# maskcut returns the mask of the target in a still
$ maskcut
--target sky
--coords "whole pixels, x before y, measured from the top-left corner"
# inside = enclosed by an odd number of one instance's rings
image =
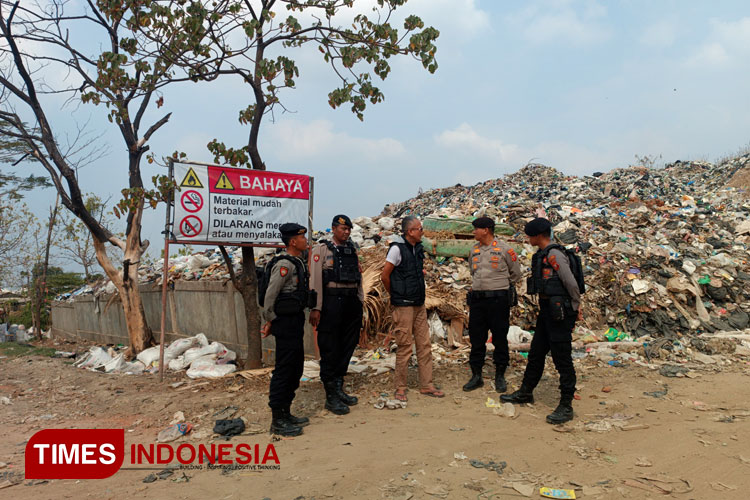
[[[393,59],[391,76],[378,84],[385,94],[385,102],[367,107],[363,123],[345,107],[334,110],[327,104],[327,94],[337,82],[317,52],[308,50],[289,53],[301,67],[296,89],[286,90],[281,99],[290,111],[263,121],[258,147],[269,170],[306,174],[315,177],[314,228],[327,229],[334,214],[376,216],[386,204],[414,197],[420,190],[460,184],[468,185],[514,172],[531,160],[577,175],[629,166],[639,156],[661,157],[660,163],[691,159],[714,161],[742,149],[749,144],[750,11],[746,1],[650,0],[597,1],[593,0],[410,0],[400,11],[416,14],[439,31],[436,74],[430,74],[411,58]],[[250,129],[237,121],[238,111],[250,104],[248,92],[239,82],[229,80],[209,85],[185,85],[166,90],[163,107],[146,116],[153,121],[170,111],[173,117],[150,141],[151,149],[158,157],[183,150],[192,161],[212,162],[205,145],[215,137],[237,147],[244,144]],[[101,136],[108,155],[80,172],[83,189],[116,200],[127,181],[125,148],[113,127],[104,120],[104,107],[58,105],[52,121],[57,130],[75,130],[75,123],[88,122]],[[152,257],[163,247],[164,205],[144,216],[144,238],[152,241]],[[28,194],[27,199],[39,216],[47,213],[55,195],[49,190]],[[164,170],[144,163],[144,181]]]

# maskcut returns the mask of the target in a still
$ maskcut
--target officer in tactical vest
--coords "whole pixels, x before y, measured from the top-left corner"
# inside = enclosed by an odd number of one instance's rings
[[[332,223],[332,239],[319,242],[312,250],[311,273],[311,288],[317,292],[317,302],[310,314],[309,322],[317,328],[317,340],[320,353],[320,375],[326,394],[325,408],[336,414],[341,415],[349,413],[349,407],[358,403],[357,398],[344,392],[344,377],[347,372],[350,360],[358,341],[362,325],[363,303],[362,275],[356,249],[350,239],[352,223],[348,216],[342,214],[334,217]]]
[[[423,230],[421,221],[413,216],[407,216],[402,221],[403,237],[395,240],[390,245],[381,279],[390,296],[393,307],[393,327],[397,345],[396,363],[394,380],[396,388],[394,397],[399,400],[406,401],[408,363],[412,355],[412,344],[416,347],[421,395],[441,398],[445,396],[444,392],[435,387],[433,383],[431,344],[425,306],[426,291],[424,273],[424,250],[421,242]]]
[[[286,251],[273,258],[277,261],[272,266],[264,301],[263,313],[265,321],[262,331],[263,338],[273,334],[276,342],[275,365],[270,382],[269,403],[272,413],[271,433],[287,436],[296,436],[302,434],[302,427],[309,424],[309,418],[292,416],[290,409],[303,372],[304,356],[303,340],[305,317],[304,310],[309,300],[308,277],[305,263],[300,257],[307,249],[306,228],[296,223],[285,223],[279,228]]]
[[[551,224],[546,218],[536,218],[526,225],[524,231],[528,235],[530,243],[539,249],[532,258],[532,275],[529,279],[528,293],[538,294],[540,309],[521,387],[512,394],[500,396],[502,401],[519,404],[533,402],[533,391],[541,378],[547,353],[551,353],[554,364],[559,374],[561,396],[559,405],[546,419],[549,424],[560,424],[572,420],[574,415],[572,404],[576,387],[576,376],[572,359],[572,333],[576,320],[581,318],[579,285],[572,271],[568,257],[560,246],[551,243]]]
[[[469,331],[471,347],[469,362],[473,377],[463,386],[463,391],[471,391],[483,386],[482,371],[485,360],[488,330],[491,330],[494,349],[493,360],[496,368],[495,377],[495,385],[498,393],[504,393],[507,387],[504,375],[509,362],[507,335],[510,324],[510,309],[513,305],[514,286],[521,278],[521,269],[515,251],[508,245],[494,236],[495,223],[490,217],[481,217],[473,220],[474,236],[477,242],[472,250],[470,261],[470,269],[472,277],[472,287],[467,298],[470,304]]]

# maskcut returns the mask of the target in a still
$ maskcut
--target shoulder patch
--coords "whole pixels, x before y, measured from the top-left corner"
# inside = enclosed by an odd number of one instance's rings
[[[289,270],[288,268],[281,266],[279,270],[281,276],[284,277],[288,274]]]
[[[320,260],[320,256],[319,254],[315,254],[313,257],[314,262],[318,262]]]
[[[548,262],[551,267],[556,271],[558,271],[560,267],[558,263],[557,262],[555,255],[549,255],[548,258]]]
[[[517,261],[517,255],[513,249],[511,247],[508,251],[508,253],[510,256],[513,262]]]

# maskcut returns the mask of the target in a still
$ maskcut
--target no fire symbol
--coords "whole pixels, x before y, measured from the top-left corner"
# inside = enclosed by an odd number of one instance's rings
[[[189,238],[194,237],[202,232],[202,221],[197,217],[193,215],[190,215],[184,218],[183,218],[179,225],[179,229],[182,235]]]
[[[181,196],[181,202],[183,209],[189,212],[193,213],[197,212],[202,209],[203,203],[203,199],[200,193],[193,190],[189,190],[184,192]]]

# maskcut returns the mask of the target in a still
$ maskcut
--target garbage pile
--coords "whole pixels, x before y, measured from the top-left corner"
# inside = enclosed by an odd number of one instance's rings
[[[636,338],[644,336],[674,338],[683,334],[747,329],[750,324],[750,265],[748,255],[750,240],[750,202],[747,190],[750,154],[718,163],[677,161],[662,168],[635,166],[581,177],[569,176],[542,164],[528,164],[516,173],[470,186],[459,185],[426,191],[407,201],[387,205],[378,217],[355,217],[351,238],[360,248],[366,293],[364,338],[388,334],[390,327],[388,300],[378,278],[388,244],[400,231],[401,220],[409,214],[421,217],[426,230],[424,243],[430,257],[425,264],[432,339],[455,346],[468,322],[464,296],[471,283],[467,257],[472,245],[470,220],[485,215],[496,219],[499,234],[516,248],[527,276],[534,248],[527,244],[522,226],[534,217],[543,215],[552,221],[556,240],[581,252],[586,274],[587,292],[583,298],[584,320],[577,325],[576,336],[592,342]],[[230,274],[217,248],[169,260],[169,280],[227,280]],[[513,309],[513,324],[532,331],[536,308],[533,297],[525,296],[525,280],[521,281],[519,306]],[[140,265],[141,283],[162,282],[161,262]],[[114,285],[105,281],[72,293],[68,301],[83,293],[114,293]],[[255,248],[256,265],[262,265],[275,250]],[[240,248],[229,254],[237,271],[241,262]],[[325,236],[325,232],[315,232],[314,239]]]
[[[176,340],[164,349],[164,363],[171,371],[179,371],[186,370],[186,375],[190,378],[220,378],[236,370],[236,353],[228,349],[219,342],[211,342],[201,333],[195,336]],[[124,360],[125,351],[124,347],[119,350],[113,347],[106,348],[95,346],[73,364],[77,367],[107,373],[140,374],[144,372],[153,373],[158,372],[159,366],[160,346],[154,346],[139,352],[135,360],[131,362]]]
[[[606,341],[605,333],[612,329],[634,338],[647,336],[675,338],[682,334],[746,329],[750,323],[750,265],[748,255],[750,240],[750,206],[745,185],[733,186],[733,175],[746,175],[750,154],[716,165],[704,162],[676,162],[661,169],[633,167],[581,177],[567,176],[552,168],[537,164],[528,165],[516,173],[468,187],[459,185],[425,192],[412,199],[385,207],[382,216],[397,219],[412,214],[423,218],[466,219],[486,215],[513,228],[515,233],[507,239],[518,248],[527,276],[534,248],[524,242],[523,225],[534,217],[545,216],[553,222],[555,238],[564,245],[576,248],[583,256],[588,291],[584,296],[584,320],[578,330],[592,341]],[[458,291],[468,288],[470,281],[466,257],[456,256],[437,256],[427,268],[429,288]],[[522,297],[519,307],[514,310],[514,324],[533,330],[534,305],[531,297]],[[364,231],[363,238],[372,237]]]

